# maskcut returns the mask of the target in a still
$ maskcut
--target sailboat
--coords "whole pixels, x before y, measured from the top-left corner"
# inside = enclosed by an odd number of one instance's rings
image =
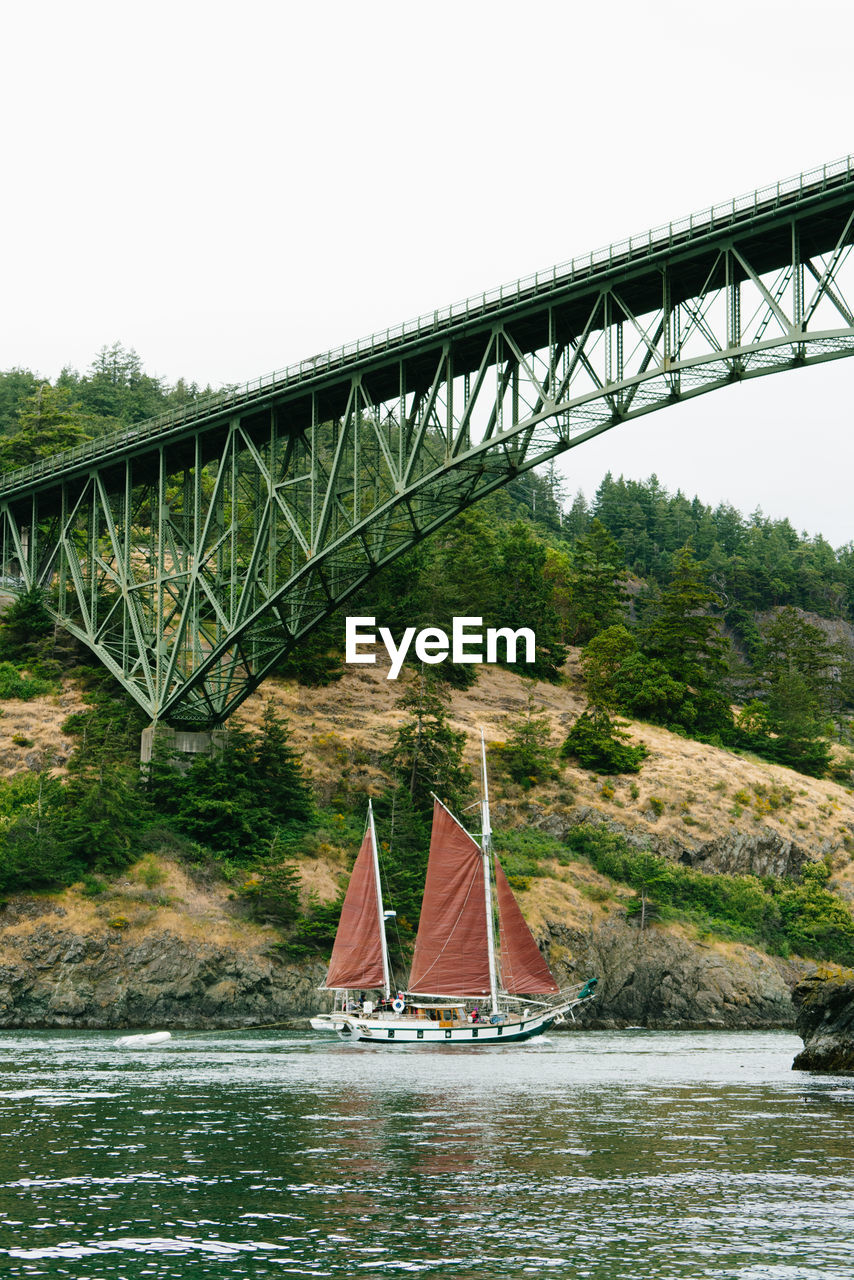
[[[526,923],[492,847],[484,744],[482,735],[483,786],[482,825],[480,844],[435,795],[433,823],[421,915],[407,990],[392,991],[385,921],[394,915],[383,908],[376,833],[370,801],[365,835],[350,878],[324,988],[335,992],[334,1010],[310,1018],[313,1029],[334,1033],[342,1040],[381,1043],[443,1043],[451,1046],[516,1042],[532,1038],[570,1017],[595,995],[596,977],[563,992],[557,985]],[[365,993],[382,993],[378,1000],[364,998]],[[495,905],[498,918],[498,939],[495,935]]]

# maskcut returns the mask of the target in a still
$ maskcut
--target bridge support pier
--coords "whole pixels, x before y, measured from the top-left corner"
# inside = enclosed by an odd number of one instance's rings
[[[147,770],[155,751],[155,742],[158,755],[162,752],[162,759],[178,772],[186,772],[197,757],[213,754],[222,749],[227,731],[223,729],[196,731],[177,729],[165,724],[155,723],[143,730],[141,737],[140,764],[142,771]]]

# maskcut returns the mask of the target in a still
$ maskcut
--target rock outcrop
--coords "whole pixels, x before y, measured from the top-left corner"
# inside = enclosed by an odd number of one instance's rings
[[[854,1072],[854,971],[822,969],[807,977],[794,988],[793,999],[796,1010],[796,1029],[804,1041],[804,1050],[794,1059],[793,1068],[829,1072]]]
[[[572,829],[583,824],[601,827],[624,839],[630,847],[648,850],[706,873],[799,879],[804,864],[812,859],[810,853],[798,843],[769,828],[762,828],[754,833],[736,830],[711,840],[702,840],[684,833],[678,841],[671,836],[658,836],[654,833],[637,829],[606,815],[592,806],[580,806],[574,810],[561,813],[535,812],[529,816],[529,823],[553,838],[565,840]]]
[[[318,989],[325,972],[324,963],[287,960],[271,943],[248,933],[242,941],[182,936],[166,927],[85,929],[70,922],[61,907],[21,899],[3,912],[7,927],[0,957],[0,1027],[151,1028],[249,1027],[273,1023],[299,1025],[307,1014],[328,1006]],[[548,924],[543,946],[558,980],[565,984],[598,976],[597,1000],[584,1014],[583,1025],[591,1027],[736,1028],[791,1026],[795,1018],[789,990],[800,974],[793,966],[740,944],[705,944],[657,926],[642,930],[615,917],[586,930],[555,921]]]
[[[287,1021],[316,1007],[325,965],[285,963],[275,953],[254,948],[239,951],[227,944],[184,938],[168,931],[151,930],[133,939],[115,928],[96,933],[79,933],[51,915],[17,937],[14,959],[5,951],[0,968],[0,1026],[112,1028],[165,1026],[185,1028],[249,1026]]]
[[[683,851],[679,860],[695,869],[708,873],[777,878],[800,879],[802,868],[810,859],[809,854],[798,844],[774,831],[765,829],[756,833],[734,832],[703,844],[695,851]]]
[[[708,1028],[738,1029],[793,1026],[794,1014],[790,991],[800,972],[795,966],[742,944],[704,944],[655,927],[644,930],[613,919],[587,933],[552,925],[546,952],[556,976],[569,982],[595,975],[599,978],[596,1001],[584,1015],[584,1025],[593,1027]]]

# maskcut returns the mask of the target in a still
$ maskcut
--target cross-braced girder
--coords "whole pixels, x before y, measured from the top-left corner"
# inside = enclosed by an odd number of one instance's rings
[[[144,426],[3,478],[0,488],[3,575],[7,586],[40,584],[58,620],[92,649],[152,717],[192,728],[220,724],[260,682],[270,667],[384,566],[468,506],[523,472],[620,423],[738,381],[854,354],[854,174],[848,161],[815,178],[732,203],[730,217],[718,212],[612,250],[607,257],[535,285],[499,292],[498,304],[449,309],[446,323],[377,342],[349,364],[315,360],[307,370],[194,409],[184,418]]]

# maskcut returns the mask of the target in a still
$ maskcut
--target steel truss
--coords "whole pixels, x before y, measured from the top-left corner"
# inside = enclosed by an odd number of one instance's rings
[[[390,333],[344,359],[338,353],[170,418],[86,446],[4,478],[0,493],[2,572],[7,590],[41,585],[57,619],[94,652],[154,720],[194,729],[218,725],[258,686],[272,666],[387,564],[469,506],[511,479],[610,428],[731,383],[854,354],[850,253],[854,239],[854,175],[849,161],[776,188],[630,242],[562,270],[474,300]]]

